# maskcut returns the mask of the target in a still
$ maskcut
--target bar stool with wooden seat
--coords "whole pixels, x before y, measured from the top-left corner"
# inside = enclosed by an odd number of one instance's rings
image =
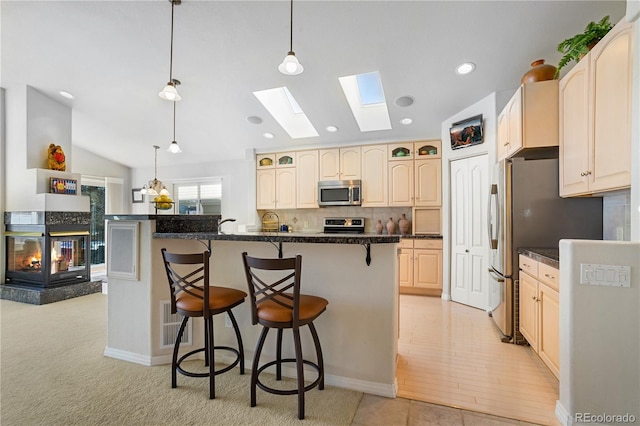
[[[240,374],[244,374],[244,351],[239,328],[236,320],[232,312],[233,308],[243,303],[247,295],[244,291],[223,287],[209,285],[209,266],[211,254],[208,250],[202,253],[188,254],[169,253],[163,247],[161,250],[170,288],[171,298],[171,314],[180,313],[183,317],[174,346],[172,361],[172,388],[177,388],[177,372],[189,377],[209,377],[210,399],[215,399],[215,376],[228,371],[240,363]],[[203,317],[205,334],[204,347],[189,352],[178,358],[180,344],[188,320],[193,317]],[[213,316],[227,312],[235,332],[238,347],[215,346],[214,337]],[[187,370],[180,365],[186,359],[199,352],[204,352],[205,358],[205,365],[209,367],[209,371],[205,373],[196,373]],[[215,371],[215,350],[224,350],[235,355],[234,361],[227,366]]]
[[[324,370],[322,353],[319,339],[313,321],[325,311],[328,301],[322,297],[300,294],[302,257],[279,259],[265,259],[250,257],[244,251],[243,260],[249,291],[253,325],[260,323],[263,327],[254,356],[251,375],[251,407],[256,406],[256,387],[270,393],[281,395],[298,395],[298,419],[305,419],[305,392],[317,387],[324,390]],[[269,387],[260,381],[259,375],[267,368],[276,365],[276,380],[281,380],[282,363],[296,362],[297,388],[284,390]],[[259,366],[261,353],[270,328],[277,328],[276,359]],[[317,362],[303,359],[300,335],[300,328],[306,325],[309,327],[315,346]],[[282,358],[282,335],[284,329],[292,329],[295,353],[295,358]],[[308,365],[317,371],[318,377],[310,384],[305,386],[303,365]]]

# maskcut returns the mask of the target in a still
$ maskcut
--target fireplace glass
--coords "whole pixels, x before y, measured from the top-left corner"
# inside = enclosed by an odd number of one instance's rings
[[[7,246],[7,282],[36,285],[46,287],[85,281],[88,279],[88,233],[80,232],[49,232],[44,235],[40,233],[15,233],[6,236]]]

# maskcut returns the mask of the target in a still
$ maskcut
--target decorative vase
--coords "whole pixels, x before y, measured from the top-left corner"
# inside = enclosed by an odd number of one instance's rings
[[[556,72],[556,67],[552,65],[546,64],[544,59],[540,59],[531,63],[531,69],[526,73],[522,76],[521,83],[524,84],[549,80],[553,80]]]
[[[402,235],[407,235],[409,234],[410,224],[409,220],[407,219],[405,214],[403,213],[401,218],[398,223],[401,236]]]
[[[395,232],[396,225],[392,218],[390,216],[389,220],[386,225],[388,235],[393,235]]]
[[[382,225],[381,220],[378,220],[378,223],[376,225],[376,231],[378,235],[382,234],[383,230],[383,223]]]

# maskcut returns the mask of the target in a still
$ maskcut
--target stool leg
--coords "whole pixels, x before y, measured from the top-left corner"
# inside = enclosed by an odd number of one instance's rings
[[[187,323],[189,318],[188,316],[184,316],[177,334],[173,352],[172,361],[172,388],[177,388],[177,362],[180,343]]]
[[[322,351],[320,343],[314,324],[311,322],[309,326],[314,342],[316,350],[317,357],[317,361],[319,369],[320,381],[318,386],[319,390],[324,390],[324,371],[323,358]]]
[[[258,366],[260,357],[269,329],[268,327],[264,327],[260,335],[256,348],[252,365],[251,378],[251,407],[256,407],[256,392],[258,376]]]
[[[281,369],[282,371],[282,343],[283,329],[279,328],[277,330],[277,341],[276,352],[277,350],[276,359],[277,360],[276,367],[276,380],[281,380],[282,374]]]
[[[294,329],[293,334],[295,349],[296,358],[297,378],[298,402],[298,417],[301,421],[305,416],[305,405],[304,392],[305,392],[303,363],[302,350],[300,338],[300,334],[299,329]]]
[[[244,360],[244,353],[243,344],[239,328],[236,319],[230,309],[227,312],[232,323],[237,340],[238,344],[238,349],[240,356],[240,375],[244,375],[245,371]]]
[[[213,317],[205,318],[205,327],[207,330],[206,351],[207,353],[206,357],[209,361],[209,370],[210,392],[210,399],[215,399],[215,370],[214,347],[214,342]]]
[[[210,365],[209,360],[209,337],[208,339],[209,333],[208,326],[208,322],[205,318],[204,323],[204,356],[205,366],[209,366]]]

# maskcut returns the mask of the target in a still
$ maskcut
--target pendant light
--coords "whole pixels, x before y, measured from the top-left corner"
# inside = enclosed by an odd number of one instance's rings
[[[173,79],[172,74],[173,50],[174,19],[174,5],[181,5],[181,0],[169,0],[171,3],[171,31],[170,54],[170,69],[169,80],[167,84],[164,88],[158,95],[163,99],[176,102],[181,100],[181,98],[177,91],[177,87],[176,87],[179,83],[179,81]]]
[[[305,68],[301,65],[296,57],[292,47],[293,33],[293,0],[291,0],[290,5],[290,48],[288,53],[281,64],[278,66],[278,70],[282,73],[286,75],[297,75],[302,73]]]
[[[154,172],[154,179],[149,181],[148,184],[144,185],[141,191],[140,190],[141,194],[146,195],[154,196],[161,195],[168,195],[170,194],[166,187],[162,182],[157,179],[157,152],[160,147],[156,145],[152,145],[155,151]]]
[[[176,140],[176,130],[175,132],[176,127],[175,122],[176,124],[176,104],[174,101],[173,106],[173,139],[167,151],[174,154],[179,153],[183,152],[182,151],[178,144]]]

